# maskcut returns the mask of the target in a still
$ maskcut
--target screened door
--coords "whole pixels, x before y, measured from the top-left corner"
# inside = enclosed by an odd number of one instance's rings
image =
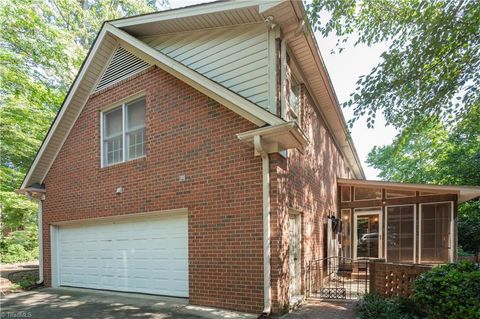
[[[355,220],[355,258],[377,258],[381,257],[380,248],[381,250],[381,210],[377,211],[372,210],[371,212],[366,211],[358,212],[356,209]]]

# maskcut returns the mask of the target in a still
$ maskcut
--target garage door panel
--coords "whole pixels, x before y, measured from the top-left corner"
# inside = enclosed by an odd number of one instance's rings
[[[58,233],[58,252],[57,256],[59,272],[59,281],[60,285],[134,292],[140,292],[184,297],[188,297],[188,229],[187,216],[167,216],[150,220],[117,222],[91,225],[60,227]]]

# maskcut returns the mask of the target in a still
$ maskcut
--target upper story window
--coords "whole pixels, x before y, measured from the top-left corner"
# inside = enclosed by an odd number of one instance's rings
[[[107,166],[141,157],[145,155],[145,97],[131,102],[123,104],[108,111],[102,113],[102,166]]]
[[[290,115],[293,119],[298,121],[299,117],[300,105],[300,85],[292,78],[290,87],[289,98],[289,107]]]

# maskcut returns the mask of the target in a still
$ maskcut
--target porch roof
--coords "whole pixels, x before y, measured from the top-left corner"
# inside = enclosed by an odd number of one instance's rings
[[[345,185],[369,187],[379,187],[393,189],[400,189],[420,191],[441,193],[448,194],[456,194],[458,197],[458,203],[462,203],[472,199],[480,197],[480,186],[467,186],[445,185],[420,184],[410,183],[403,183],[382,181],[368,180],[344,179],[338,179],[337,182],[340,185]]]

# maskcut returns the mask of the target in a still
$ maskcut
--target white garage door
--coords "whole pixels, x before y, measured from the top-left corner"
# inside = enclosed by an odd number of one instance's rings
[[[62,226],[58,229],[57,238],[57,253],[58,284],[64,286],[79,287],[154,294],[184,297],[188,297],[188,227],[187,216],[167,215],[159,218],[81,226]]]

